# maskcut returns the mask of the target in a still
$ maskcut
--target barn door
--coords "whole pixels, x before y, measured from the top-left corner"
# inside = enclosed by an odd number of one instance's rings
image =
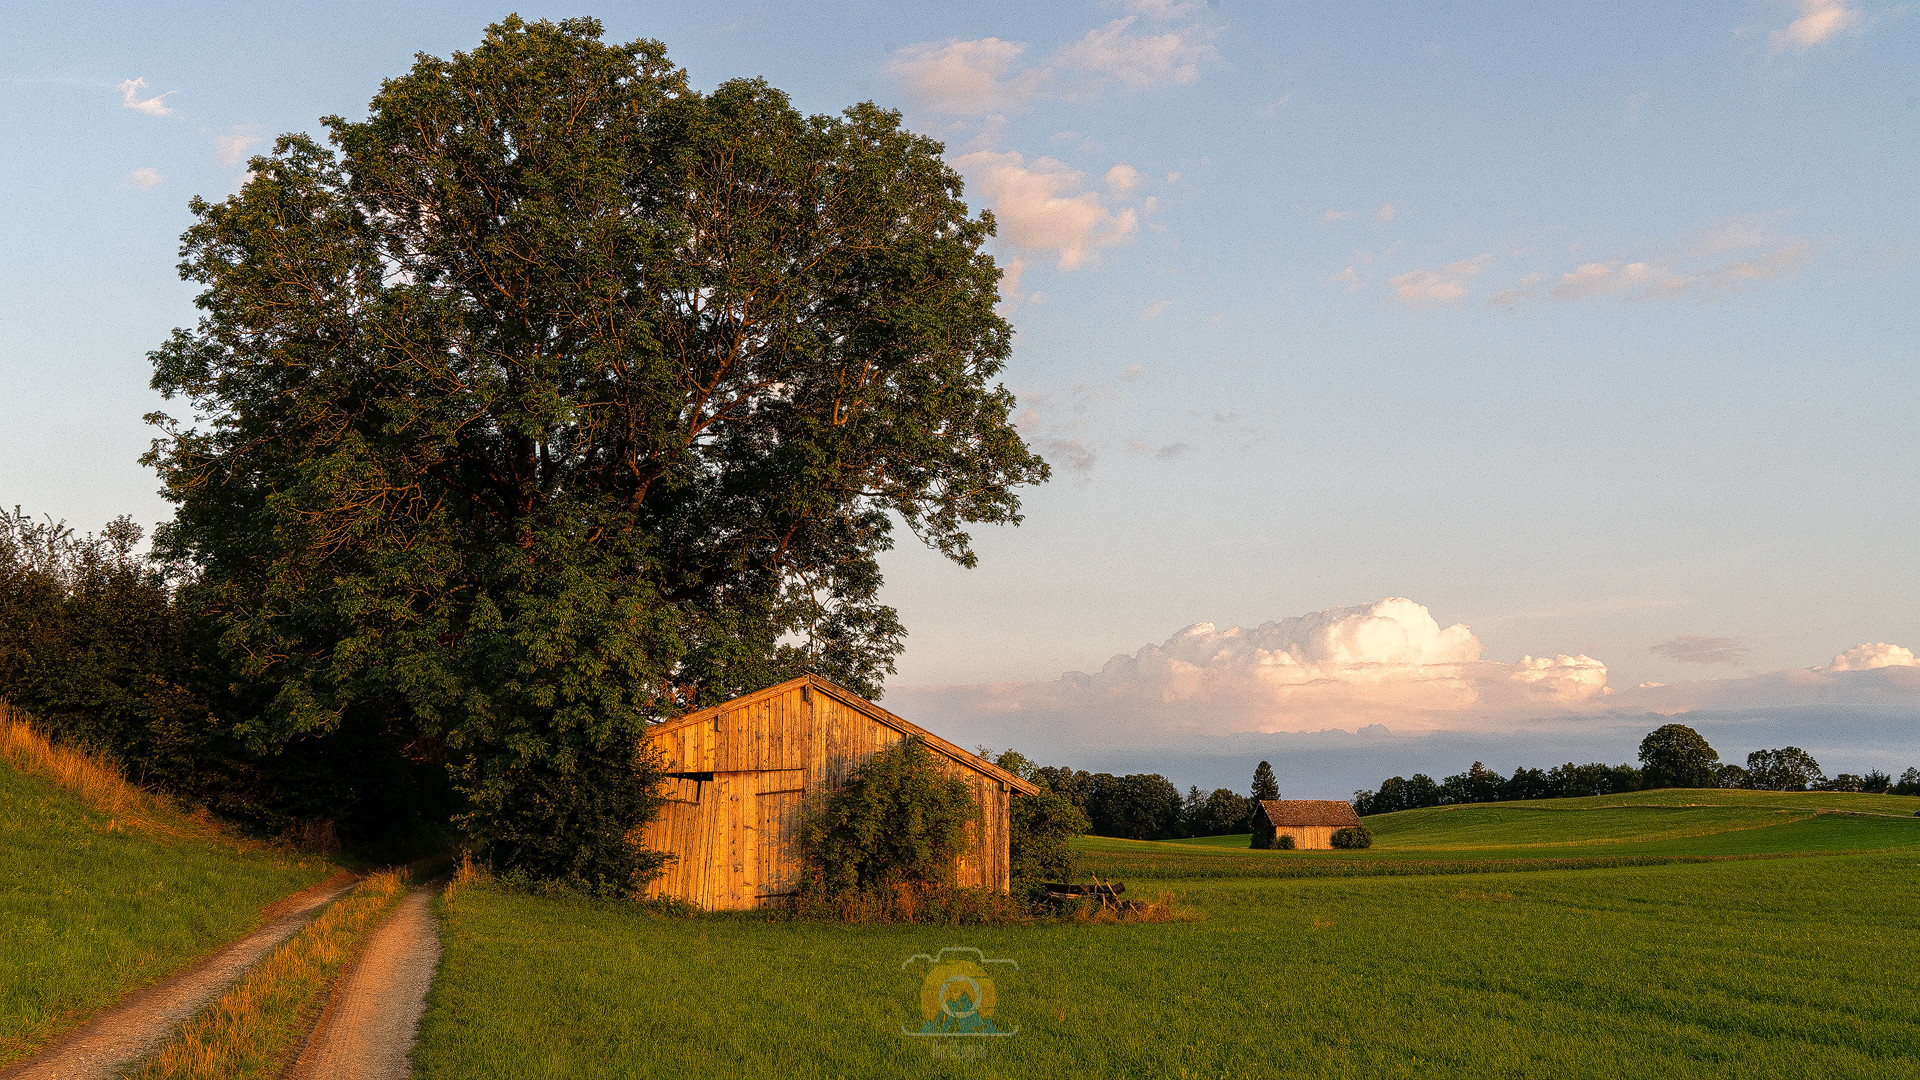
[[[757,879],[760,884],[758,899],[763,903],[773,898],[788,896],[797,891],[801,867],[797,833],[800,823],[801,791],[798,786],[799,770],[773,773],[763,778],[765,782],[779,784],[783,775],[791,776],[794,787],[761,791],[758,796],[757,820],[760,864]]]

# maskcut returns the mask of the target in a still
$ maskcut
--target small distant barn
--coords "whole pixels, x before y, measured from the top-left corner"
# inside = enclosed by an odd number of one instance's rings
[[[1295,848],[1310,850],[1332,849],[1332,835],[1340,828],[1360,825],[1362,821],[1348,802],[1337,800],[1263,800],[1258,802],[1253,817],[1253,848],[1269,848],[1277,846],[1277,838],[1283,835],[1293,837]]]
[[[678,898],[711,910],[752,908],[782,901],[796,891],[802,866],[796,840],[803,798],[838,787],[866,758],[918,734],[946,773],[967,783],[982,811],[971,849],[957,867],[958,884],[1006,890],[1009,884],[1009,815],[1012,796],[1038,794],[1040,789],[827,680],[809,674],[655,726],[646,736],[666,762],[665,807],[643,834],[646,847],[676,856],[649,888],[650,895]]]

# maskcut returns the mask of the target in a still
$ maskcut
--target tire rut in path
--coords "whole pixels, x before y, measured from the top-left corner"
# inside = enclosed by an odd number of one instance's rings
[[[441,882],[431,882],[417,887],[403,899],[390,917],[369,936],[362,954],[335,984],[325,1008],[295,1061],[282,1076],[282,1080],[404,1080],[411,1075],[409,1056],[441,954],[441,943],[431,901]]]
[[[266,908],[267,925],[244,938],[227,945],[194,966],[135,993],[93,1017],[23,1061],[0,1071],[0,1080],[108,1080],[154,1052],[186,1022],[280,944],[295,934],[322,908],[349,890],[360,879],[344,872]]]

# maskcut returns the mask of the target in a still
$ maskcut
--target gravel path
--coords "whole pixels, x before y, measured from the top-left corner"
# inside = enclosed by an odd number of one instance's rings
[[[157,1050],[178,1028],[247,972],[253,965],[304,926],[317,911],[350,889],[358,880],[345,872],[266,908],[267,925],[243,939],[225,947],[193,967],[133,994],[32,1056],[0,1072],[0,1080],[106,1080]]]
[[[293,1066],[283,1076],[283,1080],[404,1080],[411,1075],[409,1056],[441,954],[441,946],[431,901],[441,882],[431,882],[415,888],[398,906],[392,916],[370,935],[361,958],[337,981],[326,1008]]]

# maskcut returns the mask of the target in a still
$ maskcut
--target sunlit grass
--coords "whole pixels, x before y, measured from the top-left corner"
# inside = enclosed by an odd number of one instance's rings
[[[263,907],[323,878],[335,869],[324,860],[243,842],[209,824],[180,816],[163,803],[126,784],[101,761],[22,741],[15,730],[5,729],[10,748],[0,768],[0,1065],[13,1061],[129,991],[180,969],[257,926]],[[84,798],[54,784],[46,776],[72,779]],[[21,761],[42,775],[26,775],[14,762]]]
[[[1781,820],[1756,828],[1714,827],[1682,836],[1651,816],[1646,834],[1621,834],[1609,818],[1577,815],[1613,844],[1670,845],[1673,857],[1774,856],[1625,867],[1487,873],[1505,860],[1462,857],[1477,831],[1504,823],[1453,816],[1427,853],[1250,852],[1216,845],[1086,841],[1090,859],[1150,851],[1217,870],[1216,877],[1140,879],[1133,892],[1176,891],[1200,921],[1118,927],[1043,925],[1021,928],[852,927],[735,917],[660,919],[621,905],[532,897],[480,883],[445,905],[447,952],[417,1056],[422,1077],[971,1076],[1895,1076],[1920,1074],[1920,1044],[1908,1017],[1915,984],[1909,953],[1920,927],[1913,896],[1915,822],[1804,813],[1809,807],[1762,798],[1742,803]],[[935,1059],[928,1040],[902,1037],[900,1026],[918,1027],[917,978],[901,962],[955,944],[1018,960],[1019,972],[1000,977],[998,1024],[1021,1033],[992,1041],[980,1060]],[[1264,867],[1330,865],[1333,859],[1417,871],[1406,876],[1289,879],[1263,876]],[[1564,824],[1559,846],[1584,851],[1593,837]],[[1873,854],[1837,854],[1861,843],[1896,849]],[[1779,857],[1796,842],[1829,854]],[[1450,874],[1417,873],[1422,857]]]

